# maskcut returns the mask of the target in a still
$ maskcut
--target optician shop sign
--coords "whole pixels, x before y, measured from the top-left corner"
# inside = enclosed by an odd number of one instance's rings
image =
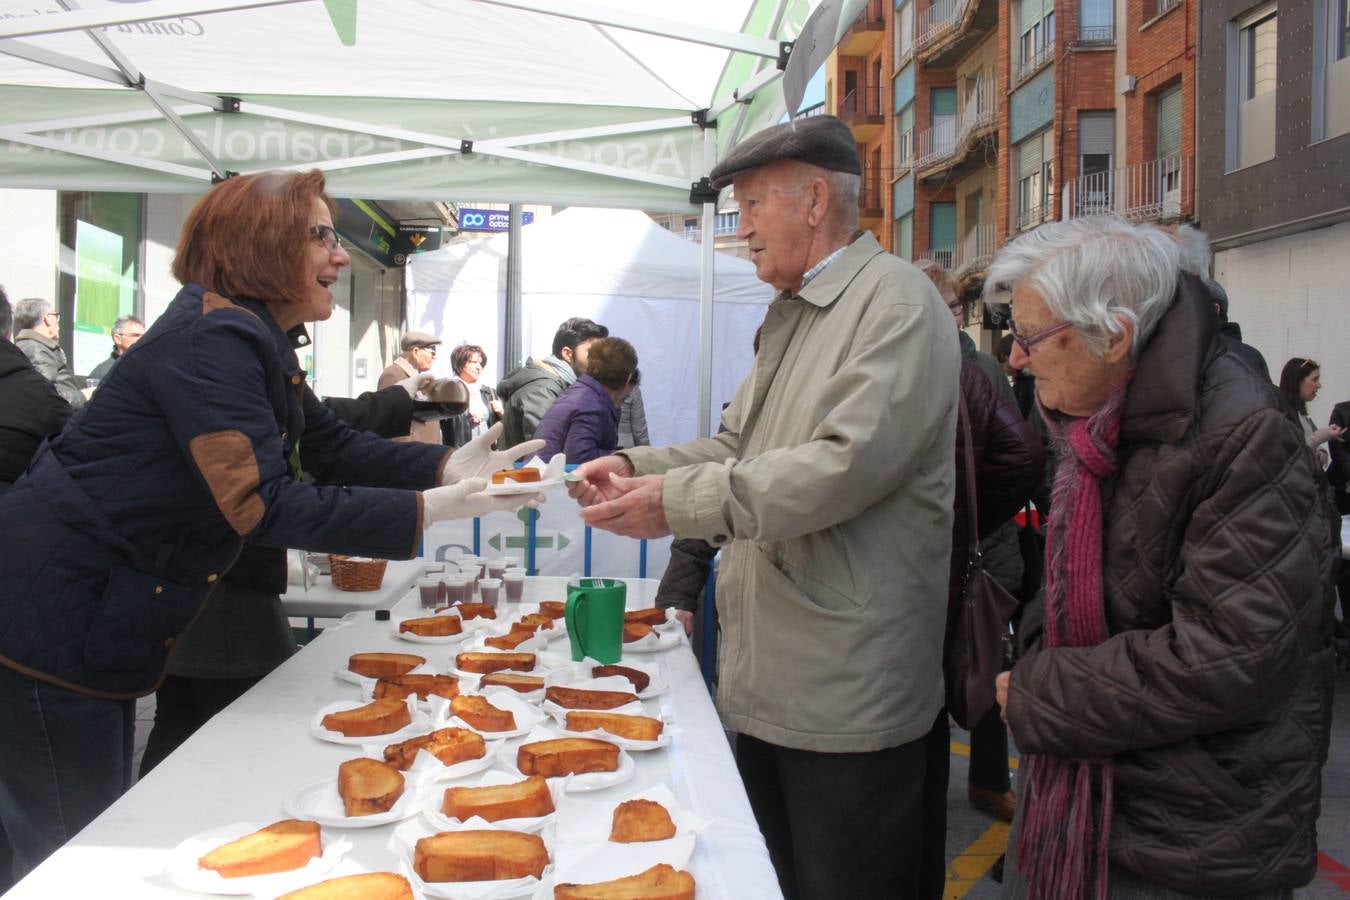
[[[509,228],[509,210],[481,209],[462,207],[459,210],[459,222],[461,231],[498,232],[506,232]],[[521,214],[522,225],[530,224],[533,220],[534,212],[526,211]]]

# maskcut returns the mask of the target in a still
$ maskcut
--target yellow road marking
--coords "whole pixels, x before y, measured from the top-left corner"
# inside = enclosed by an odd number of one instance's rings
[[[973,843],[951,862],[947,875],[943,900],[958,900],[966,895],[985,875],[1005,850],[1009,831],[1009,824],[997,820]]]
[[[970,755],[970,745],[953,740],[950,743],[951,752],[968,758]],[[1008,762],[1009,767],[1015,770],[1019,768],[1019,762],[1017,758],[1009,757]]]

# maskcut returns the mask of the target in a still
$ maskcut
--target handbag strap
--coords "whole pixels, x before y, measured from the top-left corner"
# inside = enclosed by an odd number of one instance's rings
[[[978,563],[980,556],[978,528],[978,515],[973,440],[969,414],[963,393],[958,392],[958,415],[963,438],[964,472],[968,526],[968,557],[970,565]]]

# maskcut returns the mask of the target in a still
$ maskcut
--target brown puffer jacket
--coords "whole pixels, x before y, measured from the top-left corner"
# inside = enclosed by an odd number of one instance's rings
[[[1272,388],[1219,343],[1210,299],[1197,280],[1185,275],[1179,296],[1144,349],[1126,397],[1117,475],[1104,491],[1104,592],[1110,638],[1098,647],[1040,649],[1036,640],[1013,671],[1007,721],[1020,751],[1086,758],[1112,757],[1115,765],[1115,810],[1110,842],[1111,863],[1154,883],[1189,893],[1220,895],[1305,885],[1315,874],[1321,769],[1327,750],[1333,668],[1329,643],[1336,547],[1314,460],[1296,426],[1281,412]]]

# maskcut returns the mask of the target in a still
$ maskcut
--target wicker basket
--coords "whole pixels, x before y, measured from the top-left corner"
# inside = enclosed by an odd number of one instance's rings
[[[359,559],[337,554],[329,554],[333,587],[339,590],[354,592],[376,591],[381,586],[388,560],[380,559]]]

